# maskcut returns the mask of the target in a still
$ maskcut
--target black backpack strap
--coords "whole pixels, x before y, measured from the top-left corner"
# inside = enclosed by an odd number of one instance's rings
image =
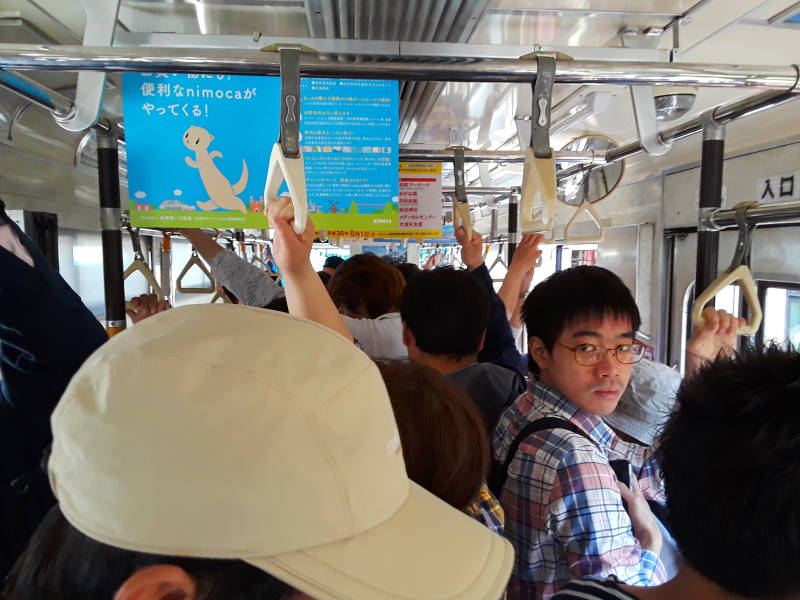
[[[556,417],[544,417],[528,423],[518,434],[510,445],[506,458],[502,465],[495,463],[490,477],[489,487],[493,494],[499,498],[505,484],[508,474],[508,470],[521,444],[534,433],[546,430],[563,429],[579,435],[590,441],[593,445],[598,446],[586,433],[573,423],[564,419]]]

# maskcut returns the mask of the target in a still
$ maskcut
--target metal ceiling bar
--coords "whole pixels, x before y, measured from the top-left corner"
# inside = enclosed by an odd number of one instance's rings
[[[746,217],[747,223],[755,225],[800,224],[800,202],[795,201],[778,204],[765,204],[747,209]],[[718,209],[710,211],[700,217],[700,226],[715,230],[734,229],[738,227],[735,218],[736,209]]]
[[[476,163],[483,162],[524,163],[525,152],[517,151],[464,150],[464,161]],[[401,148],[399,152],[400,161],[437,162],[453,162],[453,152],[445,150],[413,149],[405,149]],[[604,153],[592,152],[579,152],[555,151],[556,162],[588,164],[607,164]]]
[[[517,44],[475,44],[464,41],[446,42],[352,39],[340,39],[326,38],[321,24],[314,20],[310,20],[318,29],[312,29],[312,38],[262,36],[255,41],[252,36],[217,34],[189,34],[146,32],[117,32],[114,41],[114,47],[197,48],[214,48],[231,50],[256,49],[275,44],[301,44],[314,48],[319,54],[379,56],[398,58],[424,57],[453,58],[470,58],[474,57],[515,59],[531,52],[531,45]],[[540,51],[551,53],[562,52],[577,60],[624,60],[648,62],[670,62],[670,50],[647,48],[608,47],[587,47],[552,45],[542,45]],[[407,14],[414,14],[410,7]],[[418,28],[417,37],[423,32]],[[413,18],[406,21],[413,24]],[[360,23],[360,18],[356,18],[356,23]]]
[[[514,188],[508,187],[467,187],[466,190],[467,195],[500,196],[508,196],[513,193]],[[443,195],[452,195],[456,193],[455,187],[443,187],[442,190]],[[452,155],[449,160],[452,161]]]
[[[800,2],[796,2],[794,3],[778,13],[767,19],[767,23],[771,25],[777,22],[782,21],[787,18],[792,16],[800,12]]]
[[[137,48],[0,44],[0,69],[61,71],[68,70],[274,75],[279,74],[279,56],[275,53],[242,51],[166,48]],[[558,61],[555,82],[569,84],[650,85],[688,85],[702,87],[736,87],[784,91],[795,88],[798,70],[793,66],[786,67],[671,63],[577,61]],[[302,76],[351,78],[362,79],[488,82],[530,82],[536,78],[536,61],[497,59],[467,58],[440,63],[434,58],[407,63],[382,61],[380,55],[371,63],[342,63],[310,55],[303,55],[300,68]]]
[[[70,99],[30,78],[18,73],[13,73],[0,68],[0,87],[9,91],[33,104],[50,112],[58,119],[66,118],[74,112],[74,105]],[[109,123],[101,119],[92,127],[99,133],[107,133],[111,131]]]

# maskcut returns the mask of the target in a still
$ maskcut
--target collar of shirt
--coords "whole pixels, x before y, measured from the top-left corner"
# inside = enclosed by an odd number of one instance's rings
[[[558,391],[538,381],[531,379],[529,386],[529,391],[534,399],[532,409],[535,413],[546,416],[555,416],[573,422],[601,447],[610,449],[616,436],[600,417],[584,410]]]

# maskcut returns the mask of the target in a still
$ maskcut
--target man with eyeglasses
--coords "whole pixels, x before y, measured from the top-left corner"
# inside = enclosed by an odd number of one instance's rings
[[[601,419],[613,411],[628,383],[633,365],[642,358],[645,348],[634,339],[641,320],[636,303],[624,283],[609,270],[592,266],[581,266],[556,273],[534,288],[524,304],[523,313],[528,333],[531,377],[528,390],[502,414],[492,438],[496,467],[492,483],[506,512],[506,534],[516,549],[515,565],[507,593],[510,600],[549,599],[570,579],[576,576],[616,577],[632,585],[652,585],[664,582],[665,574],[659,556],[663,538],[647,502],[665,500],[658,467],[649,448],[621,440]],[[720,348],[720,340],[735,338],[736,319],[709,309],[707,324],[691,347],[708,351],[708,359]],[[615,459],[629,462],[630,488],[619,482],[611,463]]]

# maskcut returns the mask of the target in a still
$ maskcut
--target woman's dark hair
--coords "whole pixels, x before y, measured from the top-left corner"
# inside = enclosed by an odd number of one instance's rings
[[[337,307],[344,307],[353,314],[365,313],[368,317],[374,319],[384,314],[398,310],[401,295],[406,284],[401,273],[394,267],[374,255],[358,254],[348,259],[338,267],[327,286],[330,295]]]
[[[676,407],[663,432],[657,452],[662,467],[672,532],[687,563],[709,580],[738,596],[750,598],[800,598],[800,352],[773,347],[746,347],[733,358],[720,358],[684,381],[677,395]]]
[[[290,597],[292,588],[268,574],[240,560],[206,559],[162,556],[126,550],[110,546],[87,537],[67,522],[59,508],[54,506],[36,531],[8,577],[6,586],[1,597],[5,600],[111,600],[116,592],[135,571],[153,565],[174,565],[183,569],[196,580],[199,600],[279,600]]]
[[[632,332],[637,332],[641,323],[640,313],[631,292],[617,275],[601,267],[583,265],[555,273],[534,287],[523,305],[522,314],[525,321],[528,339],[539,337],[548,351],[552,351],[555,343],[564,330],[576,321],[595,318],[600,319],[610,317],[630,320]],[[529,370],[535,375],[539,375],[539,367],[533,359],[529,357]]]
[[[488,474],[490,460],[488,439],[482,415],[464,390],[433,369],[417,363],[398,362],[377,362],[389,395],[398,427],[407,472],[410,479],[455,508],[462,510],[475,499]]]

